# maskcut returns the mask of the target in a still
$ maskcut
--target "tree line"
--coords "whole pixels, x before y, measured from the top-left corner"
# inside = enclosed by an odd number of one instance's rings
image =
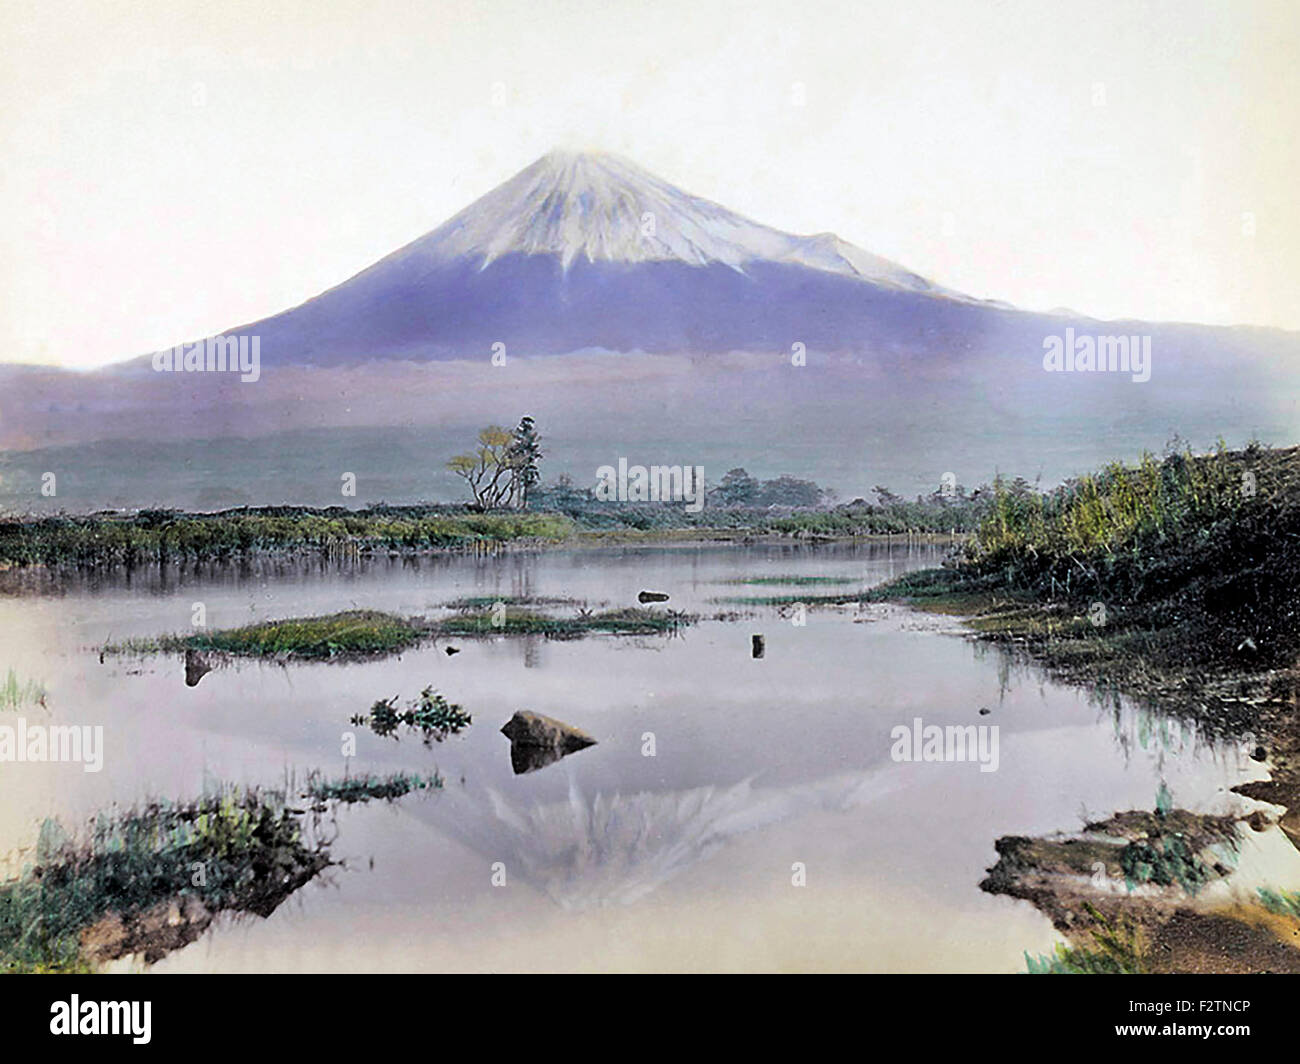
[[[579,486],[566,473],[544,485],[541,478],[542,438],[532,417],[524,416],[513,431],[495,424],[480,430],[475,449],[449,459],[446,467],[465,482],[471,494],[475,510],[530,509],[564,513],[581,520],[651,527],[690,524],[748,525],[773,513],[790,515],[782,520],[811,526],[879,530],[972,531],[989,511],[994,493],[987,485],[970,493],[958,483],[940,484],[933,493],[908,500],[881,485],[874,487],[875,503],[859,498],[837,504],[834,492],[811,481],[789,475],[760,480],[741,466],[728,470],[719,483],[707,489],[706,499],[712,515],[676,515],[680,507],[654,505],[652,510],[641,504],[597,501],[592,488]],[[1034,489],[1020,477],[999,486],[1013,500],[1034,494]]]

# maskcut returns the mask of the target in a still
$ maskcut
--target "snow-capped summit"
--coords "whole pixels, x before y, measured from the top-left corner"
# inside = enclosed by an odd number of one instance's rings
[[[715,203],[686,193],[616,154],[551,151],[408,248],[438,261],[462,257],[479,257],[484,268],[508,253],[557,256],[566,271],[575,261],[636,263],[677,262],[695,266],[721,264],[743,272],[747,264],[761,261],[798,265],[915,291],[940,292],[925,279],[889,261],[854,247],[830,233],[809,237],[796,236],[756,223]]]
[[[472,359],[502,343],[515,352],[547,354],[589,349],[693,353],[788,350],[792,343],[842,352],[910,343],[919,333],[952,349],[989,328],[989,308],[827,233],[801,237],[759,224],[711,201],[691,195],[615,154],[555,151],[542,157],[435,229],[298,307],[227,332],[260,336],[265,364],[348,365],[379,359]]]

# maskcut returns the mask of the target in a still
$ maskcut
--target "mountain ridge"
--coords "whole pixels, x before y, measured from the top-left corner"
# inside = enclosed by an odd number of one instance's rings
[[[415,498],[429,477],[419,446],[376,443],[371,430],[425,439],[433,467],[487,423],[512,423],[526,410],[579,477],[619,453],[726,468],[763,454],[770,473],[791,472],[860,494],[863,483],[933,484],[933,471],[953,470],[968,484],[1010,468],[1066,475],[1123,454],[1157,451],[1170,438],[1293,441],[1300,416],[1293,367],[1300,365],[1300,334],[1275,329],[1097,319],[1024,310],[945,291],[828,233],[797,238],[686,194],[629,163],[582,155],[543,157],[422,236],[300,305],[221,334],[259,338],[261,372],[254,385],[231,373],[153,372],[150,354],[92,372],[0,365],[0,484],[0,504],[28,505],[45,470],[62,469],[58,505],[93,506],[144,497],[161,505],[326,498],[338,491],[338,470],[352,470],[382,499]],[[1149,374],[1046,372],[1044,341],[1074,325],[1077,332],[1139,334],[1150,338]],[[332,449],[292,444],[292,432],[321,432]],[[97,446],[107,440],[157,441],[131,450]],[[221,469],[202,464],[220,440]],[[139,458],[154,447],[161,460],[146,469]]]
[[[437,226],[325,291],[277,314],[224,330],[221,335],[261,335],[263,355],[270,364],[337,365],[387,358],[426,360],[477,357],[498,341],[533,354],[554,354],[597,347],[623,351],[696,352],[787,346],[797,340],[845,349],[856,347],[873,326],[917,316],[897,302],[899,297],[999,310],[1015,310],[941,287],[911,270],[826,232],[804,237],[768,227],[676,187],[621,156],[600,152],[552,151],[538,159]],[[144,363],[147,355],[117,366]]]

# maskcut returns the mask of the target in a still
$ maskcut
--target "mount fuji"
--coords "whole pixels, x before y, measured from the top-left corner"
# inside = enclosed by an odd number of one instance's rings
[[[337,503],[340,471],[358,473],[358,502],[458,497],[459,487],[441,466],[484,426],[534,415],[549,443],[547,476],[565,472],[584,484],[613,459],[704,465],[710,479],[739,464],[760,476],[809,476],[851,498],[880,483],[908,492],[932,489],[947,470],[971,487],[1002,471],[1059,480],[1115,458],[1160,450],[1175,433],[1194,443],[1293,442],[1300,433],[1300,335],[1275,329],[1095,320],[1067,311],[1035,313],[957,293],[828,233],[802,237],[770,228],[674,187],[617,155],[553,152],[536,161],[439,226],[335,287],[281,314],[224,330],[222,336],[259,338],[261,373],[255,385],[229,373],[156,372],[149,354],[89,373],[0,364],[0,509],[39,507],[42,472],[60,469],[58,507],[169,505],[207,507],[274,502]],[[1126,373],[1045,372],[1044,348],[1056,338],[1095,335],[1139,339],[1150,353],[1149,380]]]
[[[547,154],[437,228],[312,300],[275,316],[227,330],[228,335],[258,335],[268,363],[327,366],[377,358],[420,360],[479,357],[497,341],[522,354],[554,354],[587,348],[664,353],[786,349],[795,341],[839,351],[928,331],[966,338],[991,308],[826,233],[804,237],[781,232],[682,191],[617,155],[557,151]]]

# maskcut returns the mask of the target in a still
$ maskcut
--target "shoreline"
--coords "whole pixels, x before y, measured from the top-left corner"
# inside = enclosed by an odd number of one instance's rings
[[[979,887],[988,893],[1026,900],[1042,912],[1065,939],[1053,955],[1025,960],[1035,973],[1188,973],[1219,971],[1300,973],[1300,884],[1274,884],[1268,895],[1247,899],[1200,888],[1217,881],[1231,889],[1236,854],[1255,836],[1277,829],[1297,852],[1300,846],[1300,668],[1229,668],[1199,659],[1193,642],[1179,663],[1155,666],[1131,646],[1131,632],[1100,632],[1061,604],[990,589],[971,590],[953,570],[920,570],[880,588],[870,597],[959,621],[969,639],[1001,646],[1062,684],[1110,691],[1137,701],[1165,715],[1192,720],[1217,737],[1252,735],[1258,744],[1251,756],[1266,766],[1270,779],[1234,785],[1232,793],[1282,810],[1255,809],[1229,818],[1158,805],[1154,811],[1118,810],[1104,821],[1036,837],[1005,835],[994,840],[998,858]]]
[[[140,515],[61,515],[56,518],[0,518],[0,573],[30,571],[55,573],[127,571],[157,565],[303,559],[343,560],[390,557],[430,557],[471,552],[522,552],[645,546],[677,547],[852,544],[875,543],[887,546],[953,546],[966,540],[968,532],[884,532],[828,533],[719,526],[679,528],[585,528],[563,514],[544,512],[472,514],[434,514],[406,519],[349,510],[348,516],[305,512],[288,517],[257,513],[185,514],[160,525],[140,524]],[[242,527],[247,522],[274,526],[262,529]],[[226,538],[212,535],[217,526]]]

